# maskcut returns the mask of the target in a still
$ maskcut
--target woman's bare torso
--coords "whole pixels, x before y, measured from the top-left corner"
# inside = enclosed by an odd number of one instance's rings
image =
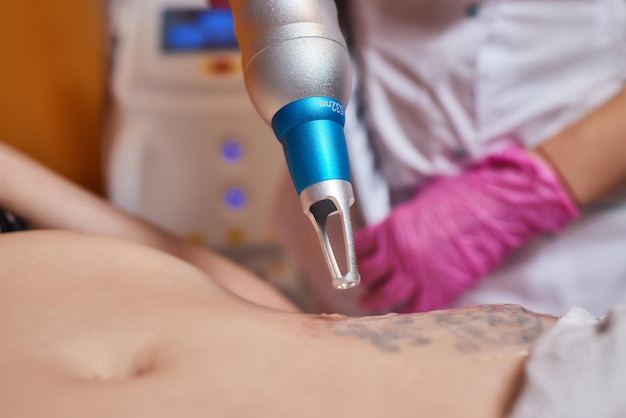
[[[431,416],[498,417],[506,413],[532,343],[557,320],[552,317],[535,314],[513,305],[497,305],[422,314],[355,318],[333,315],[313,315],[283,312],[247,303],[223,290],[197,269],[171,256],[128,242],[71,232],[35,231],[0,235],[0,406],[7,416],[18,417],[176,417],[323,417]]]

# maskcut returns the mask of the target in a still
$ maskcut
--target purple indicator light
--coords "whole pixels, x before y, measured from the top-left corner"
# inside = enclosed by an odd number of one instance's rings
[[[243,147],[239,141],[231,139],[225,141],[222,145],[221,150],[221,155],[223,160],[228,163],[234,163],[238,162],[242,159],[243,155]]]
[[[241,210],[246,206],[247,202],[247,196],[246,192],[242,189],[238,187],[232,187],[225,191],[224,198],[224,202],[227,207],[232,210]]]

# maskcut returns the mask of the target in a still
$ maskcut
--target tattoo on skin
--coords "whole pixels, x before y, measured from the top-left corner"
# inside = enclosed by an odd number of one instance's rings
[[[338,319],[332,315],[319,322],[331,330],[335,336],[356,338],[370,342],[374,346],[386,352],[400,352],[404,347],[417,346],[427,346],[435,342],[436,337],[443,331],[453,336],[454,349],[462,353],[475,352],[486,346],[525,346],[536,340],[545,330],[545,319],[554,317],[534,313],[516,305],[482,305],[470,308],[439,311],[422,314],[390,314],[370,317]]]

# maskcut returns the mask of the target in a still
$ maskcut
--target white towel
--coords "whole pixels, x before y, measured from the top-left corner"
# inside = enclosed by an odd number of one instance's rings
[[[510,418],[626,418],[626,306],[620,305],[611,309],[606,316],[599,320],[582,308],[573,308],[557,322],[557,324],[538,341],[525,368],[526,375],[524,385],[509,417]]]

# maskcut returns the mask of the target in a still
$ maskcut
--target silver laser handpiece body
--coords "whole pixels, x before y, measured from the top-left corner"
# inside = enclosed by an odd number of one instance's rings
[[[357,269],[350,209],[354,201],[344,127],[345,117],[344,106],[348,104],[351,88],[350,57],[338,23],[337,9],[334,0],[231,0],[236,34],[241,52],[246,87],[251,100],[258,113],[271,126],[282,145],[293,182],[299,195],[303,209],[315,228],[336,289],[346,289],[359,285],[360,277]],[[335,213],[340,213],[348,268],[347,274],[342,274],[336,260],[326,229],[327,217]]]

